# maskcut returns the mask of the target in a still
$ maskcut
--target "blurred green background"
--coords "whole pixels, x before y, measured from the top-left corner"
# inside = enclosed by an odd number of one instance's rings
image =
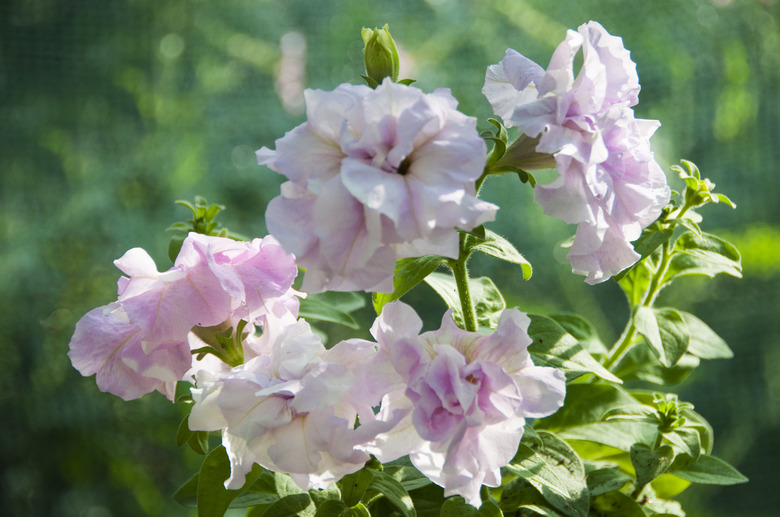
[[[362,66],[360,29],[389,23],[402,52],[402,76],[417,78],[420,89],[450,86],[464,112],[478,116],[484,129],[490,110],[480,92],[486,65],[498,62],[509,46],[545,65],[566,31],[594,18],[623,40],[637,63],[642,89],[637,116],[662,120],[653,142],[658,161],[666,168],[684,158],[694,161],[739,207],[711,206],[705,209],[705,230],[721,232],[743,251],[744,279],[683,280],[664,295],[665,302],[697,314],[723,336],[737,354],[733,360],[705,362],[679,389],[716,428],[716,453],[734,464],[752,480],[746,486],[690,488],[682,497],[691,516],[775,516],[780,503],[780,492],[774,487],[780,454],[780,322],[777,293],[780,286],[780,211],[777,207],[780,122],[780,12],[776,0],[568,0],[480,0],[312,1],[226,0],[219,2],[172,0],[4,0],[0,5],[0,360],[4,373],[0,378],[0,512],[8,516],[90,516],[193,515],[173,502],[170,494],[199,467],[200,457],[174,445],[180,410],[156,394],[128,403],[97,390],[93,378],[81,378],[65,356],[75,322],[90,309],[115,299],[116,259],[133,246],[148,249],[162,270],[168,268],[166,226],[190,215],[172,202],[199,194],[228,207],[221,222],[246,235],[264,235],[263,208],[278,192],[281,177],[255,164],[253,152],[303,121],[301,88],[331,89],[341,82],[359,83]],[[510,238],[536,267],[533,279],[524,283],[518,270],[486,261],[474,262],[474,274],[491,274],[512,302],[527,311],[573,310],[596,322],[605,341],[615,339],[628,315],[621,292],[613,282],[591,288],[573,275],[555,246],[574,231],[559,221],[542,218],[528,186],[508,177],[488,181],[482,196],[503,206],[493,228]],[[435,322],[442,312],[421,286],[409,298]]]

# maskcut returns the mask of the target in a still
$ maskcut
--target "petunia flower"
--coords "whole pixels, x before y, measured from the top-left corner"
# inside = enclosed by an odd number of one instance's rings
[[[387,79],[374,90],[367,87],[342,84],[332,91],[306,90],[307,121],[276,141],[276,150],[262,148],[257,152],[258,162],[287,177],[279,196],[271,201],[265,214],[269,230],[306,270],[302,287],[303,291],[344,290],[391,291],[395,262],[400,258],[434,254],[457,258],[458,238],[456,228],[468,230],[494,218],[496,206],[475,198],[475,181],[481,176],[486,160],[486,147],[476,130],[476,120],[456,111],[457,103],[448,90],[440,89],[430,94]]]
[[[159,272],[152,258],[141,248],[132,249],[114,263],[127,275],[119,278],[117,301],[89,312],[78,322],[70,344],[69,355],[74,366],[84,375],[96,374],[99,388],[128,400],[158,390],[172,400],[176,381],[184,379],[194,366],[191,348],[209,345],[196,338],[209,332],[192,332],[217,326],[229,329],[243,319],[252,325],[262,325],[267,317],[277,317],[287,312],[297,315],[298,304],[291,286],[298,271],[293,258],[271,237],[245,242],[191,233],[185,240],[173,267],[164,272]]]
[[[636,119],[631,107],[637,104],[640,87],[635,65],[620,38],[611,35],[597,22],[591,21],[568,33],[553,55],[547,70],[510,48],[501,63],[488,67],[483,92],[507,127],[517,126],[526,136],[539,138],[535,152],[554,155],[559,176],[549,184],[535,186],[535,198],[547,214],[579,226],[568,256],[575,272],[586,275],[587,283],[600,283],[633,264],[639,257],[631,245],[645,227],[655,220],[669,200],[670,192],[666,179],[650,148],[649,139],[660,124],[656,121]],[[582,52],[582,66],[575,78],[574,63],[580,48]]]
[[[357,415],[373,415],[372,409],[356,386],[352,369],[368,362],[376,352],[371,343],[360,340],[345,341],[327,351],[305,321],[299,321],[264,331],[272,336],[267,341],[267,352],[228,372],[217,373],[206,371],[198,372],[197,385],[192,391],[195,402],[189,418],[189,427],[194,430],[222,431],[222,440],[231,463],[231,474],[225,483],[227,489],[240,489],[254,463],[275,471],[287,473],[302,489],[325,488],[345,475],[359,470],[369,458],[369,454],[357,447],[363,436],[354,430]]]
[[[379,434],[366,448],[384,463],[408,453],[413,464],[431,480],[444,488],[445,496],[460,495],[477,508],[481,503],[479,492],[482,485],[499,486],[501,482],[500,468],[508,463],[517,451],[526,419],[548,416],[562,406],[565,393],[564,374],[558,369],[534,366],[527,349],[532,340],[527,334],[529,318],[515,309],[505,310],[494,333],[487,335],[462,330],[454,324],[450,310],[445,314],[440,330],[419,334],[423,323],[412,308],[398,301],[385,306],[371,330],[379,345],[378,354],[366,370],[371,377],[365,380],[366,393],[375,396],[385,390],[378,419],[392,422],[396,425],[391,431]]]

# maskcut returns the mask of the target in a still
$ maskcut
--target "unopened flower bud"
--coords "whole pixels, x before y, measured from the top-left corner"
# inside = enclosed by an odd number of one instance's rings
[[[399,57],[396,45],[391,36],[388,25],[386,23],[383,28],[372,29],[362,28],[362,37],[364,41],[364,50],[366,74],[366,79],[370,86],[375,87],[381,83],[385,77],[390,77],[393,82],[397,82],[399,73]]]

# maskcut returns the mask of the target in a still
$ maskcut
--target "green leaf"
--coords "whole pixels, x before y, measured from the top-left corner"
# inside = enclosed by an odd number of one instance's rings
[[[182,420],[179,425],[177,432],[176,438],[177,446],[181,447],[188,442],[193,433],[188,426],[188,421],[189,415],[186,415]]]
[[[670,367],[677,363],[687,350],[690,342],[690,334],[683,318],[677,310],[669,308],[654,308],[641,306],[634,315],[634,322],[639,333],[643,335],[664,365]]]
[[[639,503],[629,496],[621,492],[616,491],[603,494],[593,499],[592,506],[595,515],[607,517],[645,517],[645,513]]]
[[[589,354],[564,328],[551,318],[536,314],[529,314],[530,322],[528,333],[534,341],[529,350],[534,359],[534,363],[539,366],[549,366],[562,369],[570,380],[586,373],[593,373],[602,378],[611,382],[622,383],[620,379],[608,371]]]
[[[629,482],[633,482],[634,478],[618,469],[619,468],[602,468],[590,472],[587,476],[587,486],[592,497],[619,490]]]
[[[416,517],[417,514],[410,495],[400,482],[394,478],[381,471],[373,471],[373,479],[368,488],[377,490],[405,517]]]
[[[495,329],[499,318],[506,306],[503,296],[490,278],[486,277],[469,278],[469,286],[477,318],[477,322],[480,327]],[[424,279],[442,298],[449,308],[453,308],[453,318],[458,325],[463,325],[463,315],[456,284],[454,279],[450,274],[432,273]]]
[[[365,299],[356,293],[348,293],[326,292],[308,296],[300,301],[300,308],[299,312],[300,316],[306,319],[323,321],[340,324],[357,330],[359,326],[348,313],[365,306]]]
[[[585,424],[601,422],[604,415],[611,409],[633,405],[639,405],[639,402],[621,387],[611,384],[570,383],[567,387],[566,397],[564,406],[551,416],[537,420],[534,426],[537,430],[544,429],[558,432],[570,428]]]
[[[636,252],[640,254],[642,260],[650,255],[658,248],[668,241],[674,235],[674,228],[668,228],[660,229],[650,226],[644,230],[639,238],[632,243]]]
[[[521,443],[517,454],[510,464],[505,467],[507,471],[524,479],[538,490],[550,505],[568,516],[588,516],[589,497],[583,464],[579,457],[571,447],[555,435],[546,431],[540,431],[539,435],[544,443],[542,447],[534,446],[530,447]]]
[[[636,473],[637,485],[644,485],[650,482],[658,476],[667,471],[672,464],[675,456],[673,448],[665,445],[654,450],[645,444],[638,443],[632,446],[630,450],[630,457]]]
[[[315,515],[316,509],[308,493],[291,494],[281,498],[276,502],[269,506],[262,515],[262,517],[288,517],[292,516],[311,517]]]
[[[347,506],[351,507],[359,503],[367,489],[374,479],[374,475],[370,469],[364,468],[354,473],[344,476],[339,483],[341,487],[342,499]]]
[[[503,513],[495,503],[489,501],[483,502],[479,509],[467,503],[464,498],[457,496],[446,499],[441,507],[440,517],[502,517]]]
[[[239,490],[228,490],[224,488],[224,481],[230,476],[230,464],[224,446],[219,446],[205,457],[197,481],[197,501],[198,517],[222,517],[232,501],[254,482],[264,469],[257,466],[246,476],[246,484]]]
[[[671,467],[670,472],[679,477],[695,483],[705,484],[728,485],[743,483],[749,480],[735,468],[725,461],[717,457],[709,455],[702,454],[695,462],[678,455],[678,459]]]
[[[688,351],[698,357],[705,359],[732,358],[733,353],[724,340],[718,335],[705,323],[692,314],[685,312],[680,312],[689,330],[691,336]]]
[[[326,501],[318,506],[314,517],[341,517],[345,515],[349,508],[344,502],[332,500],[330,501]]]
[[[393,293],[375,293],[373,296],[373,303],[376,314],[380,314],[381,310],[384,305],[400,298],[434,271],[445,260],[443,257],[435,255],[427,255],[422,257],[401,259],[397,261],[393,279]]]
[[[700,363],[699,358],[687,352],[674,366],[668,368],[663,365],[649,346],[635,346],[627,353],[621,361],[618,368],[614,373],[624,381],[639,380],[661,385],[674,385],[683,381]]]
[[[418,517],[439,517],[441,507],[444,501],[443,489],[436,484],[430,484],[422,488],[408,492],[412,499],[414,507]]]
[[[605,445],[628,452],[635,443],[653,444],[658,434],[657,425],[652,425],[645,422],[619,421],[595,422],[574,427],[563,429],[558,432],[559,436],[568,440],[584,440]]]
[[[190,436],[187,442],[191,449],[198,454],[203,455],[208,454],[209,450],[209,444],[208,440],[209,436],[209,433],[205,431],[194,431]]]
[[[653,275],[647,263],[652,259],[646,259],[645,261],[641,261],[636,264],[624,275],[617,279],[618,283],[625,293],[630,307],[634,307],[640,305],[647,290]]]
[[[184,241],[187,235],[175,235],[171,237],[169,242],[168,253],[169,258],[172,263],[175,263]]]
[[[384,468],[383,472],[394,479],[400,482],[405,489],[410,492],[428,485],[433,482],[411,464],[407,455],[392,462],[384,464]]]
[[[696,460],[700,456],[701,450],[701,438],[699,433],[697,430],[687,427],[681,427],[676,429],[672,432],[664,433],[664,437],[676,447],[681,452],[687,454]]]
[[[676,241],[673,254],[666,273],[661,283],[665,284],[679,276],[696,274],[712,277],[722,273],[741,278],[742,274],[741,259],[739,252],[734,246],[721,238],[711,234],[703,233],[699,236],[690,232],[681,235]]]
[[[663,499],[668,499],[676,496],[689,487],[691,483],[676,476],[675,475],[666,473],[659,476],[652,481],[651,485],[657,496]]]
[[[489,230],[486,230],[484,239],[480,240],[472,238],[467,239],[467,250],[470,252],[477,251],[510,263],[516,264],[521,266],[524,280],[528,280],[532,275],[532,266],[517,250],[510,242],[503,237]]]
[[[518,478],[506,484],[503,489],[499,506],[501,510],[509,515],[513,515],[510,512],[520,509],[530,510],[535,515],[539,515],[543,517],[559,517],[559,513],[551,508],[542,495],[533,487],[528,485],[526,481],[520,478]]]
[[[608,353],[607,347],[599,338],[595,327],[583,317],[577,314],[568,312],[558,312],[547,315],[565,329],[570,334],[577,339],[580,345],[590,353]]]

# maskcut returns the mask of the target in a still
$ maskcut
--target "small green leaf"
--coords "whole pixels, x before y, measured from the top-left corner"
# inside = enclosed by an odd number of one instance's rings
[[[619,278],[615,277],[618,283],[625,293],[630,307],[638,306],[642,302],[644,295],[647,290],[653,275],[649,267],[648,263],[652,259],[648,258],[643,261],[638,262],[623,275]]]
[[[586,373],[593,373],[606,380],[620,384],[621,380],[607,370],[599,363],[560,325],[554,320],[545,316],[534,314],[529,314],[531,321],[528,332],[535,342],[528,349],[534,359],[534,363],[539,366],[549,366],[563,369],[569,380]]]
[[[499,318],[506,306],[503,296],[489,277],[469,278],[469,287],[477,318],[477,322],[480,327],[495,329]],[[451,275],[439,273],[432,273],[424,279],[443,299],[449,308],[453,308],[453,318],[458,325],[463,325],[463,315],[455,280]]]
[[[373,303],[376,314],[380,314],[383,306],[402,297],[407,292],[422,281],[446,260],[443,257],[435,255],[427,255],[422,257],[401,259],[397,261],[393,279],[393,293],[375,293],[373,296]]]
[[[204,455],[208,454],[209,450],[209,444],[208,440],[209,436],[209,433],[205,431],[194,431],[190,436],[187,441],[187,443],[193,451],[200,455]]]
[[[533,448],[521,443],[516,456],[504,469],[524,479],[538,490],[549,504],[566,515],[575,517],[588,515],[589,503],[589,495],[585,478],[584,468],[580,459],[568,444],[550,432],[540,431],[539,434],[543,441],[543,447]]]
[[[607,354],[608,350],[605,344],[599,338],[595,327],[583,317],[577,314],[568,312],[558,312],[547,315],[559,324],[570,334],[577,339],[580,345],[590,353]]]
[[[262,517],[288,517],[292,516],[311,517],[315,515],[316,509],[308,493],[291,494],[281,498],[270,506],[262,513]]]
[[[632,243],[636,252],[640,254],[641,260],[649,256],[658,248],[666,242],[674,235],[674,228],[667,228],[659,229],[651,226],[644,230],[640,237]]]
[[[693,461],[687,460],[683,460],[681,456],[677,456],[680,461],[675,461],[669,472],[679,477],[694,483],[706,484],[727,485],[737,484],[747,482],[748,478],[743,475],[735,468],[725,461],[717,457],[709,455],[702,454],[697,460]]]
[[[469,252],[477,251],[510,263],[520,265],[523,273],[524,280],[530,279],[532,275],[532,268],[530,263],[517,250],[510,242],[503,237],[487,229],[485,236],[482,240],[470,239],[467,242],[467,248]]]
[[[332,307],[322,304],[315,300],[302,299],[300,303],[299,316],[304,319],[322,321],[339,324],[354,329],[359,329],[358,323],[348,314]]]
[[[630,457],[636,473],[636,477],[638,485],[645,485],[668,470],[674,459],[675,455],[672,447],[664,445],[656,449],[653,449],[642,443],[636,443],[630,449]]]
[[[374,478],[373,470],[364,468],[354,473],[344,476],[339,483],[341,487],[342,499],[347,506],[351,507],[359,503]]]
[[[690,332],[691,339],[688,351],[698,357],[705,359],[732,358],[733,353],[724,340],[712,330],[709,326],[692,314],[685,312],[680,312]]]
[[[368,488],[377,490],[405,517],[416,517],[417,514],[411,498],[408,492],[398,480],[381,471],[372,471],[373,475],[373,479]]]
[[[742,274],[741,259],[739,252],[733,245],[715,235],[704,233],[698,236],[690,231],[681,235],[675,243],[674,252],[662,282],[667,283],[679,276],[696,274],[712,277],[722,273],[741,278]]]
[[[503,513],[497,505],[489,501],[483,502],[479,510],[467,503],[464,498],[457,496],[445,500],[440,512],[440,517],[502,517]]]
[[[634,346],[621,361],[618,368],[614,373],[624,381],[639,380],[661,385],[674,385],[683,381],[700,363],[699,358],[687,352],[674,366],[668,368],[663,365],[649,346]]]
[[[621,492],[613,491],[599,496],[593,499],[592,506],[593,514],[606,517],[645,517],[646,515],[639,503],[629,496]]]
[[[671,432],[664,433],[664,437],[676,447],[681,452],[687,454],[696,460],[700,456],[701,450],[701,438],[699,432],[694,429],[686,427],[680,427]]]
[[[345,516],[349,508],[344,502],[333,500],[326,501],[317,506],[315,517],[340,517]]]
[[[634,315],[634,322],[639,333],[643,335],[664,365],[670,367],[676,364],[683,356],[687,350],[690,342],[690,334],[681,315],[677,310],[669,308],[654,308],[641,306]]]
[[[207,455],[203,462],[197,481],[197,501],[198,517],[222,517],[232,501],[254,482],[263,470],[260,466],[256,466],[246,477],[246,484],[239,490],[228,490],[224,488],[224,481],[230,476],[230,464],[224,446],[219,446]]]
[[[521,509],[529,510],[535,515],[539,515],[543,517],[560,517],[559,513],[550,507],[542,495],[533,487],[521,478],[517,478],[504,485],[501,495],[501,499],[499,506],[502,511],[508,515],[513,515],[511,512]]]
[[[623,472],[617,468],[604,468],[592,471],[587,476],[587,482],[588,488],[592,497],[619,490],[629,482],[633,482],[634,478]]]
[[[176,438],[177,446],[181,447],[188,442],[193,432],[189,429],[188,425],[188,421],[189,415],[186,415],[180,423],[177,432]]]

